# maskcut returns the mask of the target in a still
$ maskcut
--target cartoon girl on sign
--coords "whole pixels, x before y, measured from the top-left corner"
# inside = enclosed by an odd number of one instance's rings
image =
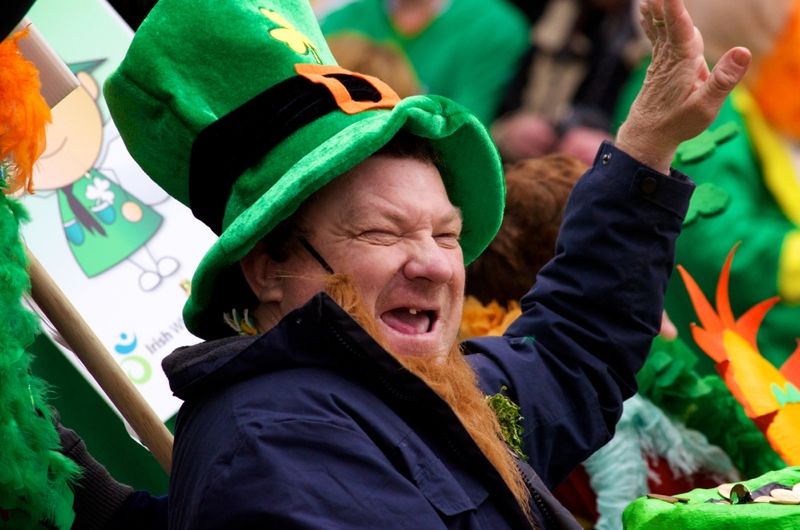
[[[39,160],[33,177],[36,191],[53,190],[57,196],[63,230],[70,249],[78,265],[90,279],[126,260],[139,270],[138,285],[144,291],[154,291],[163,279],[175,273],[181,265],[174,257],[155,258],[146,244],[156,234],[164,219],[160,214],[122,187],[113,171],[96,167],[103,143],[104,124],[97,102],[100,86],[90,73],[104,61],[100,60],[70,65],[82,85],[53,109],[53,120],[46,130],[47,148]]]

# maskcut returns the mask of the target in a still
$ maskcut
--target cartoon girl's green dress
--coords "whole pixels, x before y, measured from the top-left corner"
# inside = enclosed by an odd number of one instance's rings
[[[58,190],[59,209],[66,238],[77,263],[89,278],[99,275],[132,255],[156,234],[163,220],[161,215],[96,169],[91,169],[88,173],[70,185]]]

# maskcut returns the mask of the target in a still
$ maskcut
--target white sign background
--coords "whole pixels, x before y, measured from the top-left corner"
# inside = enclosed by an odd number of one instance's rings
[[[195,268],[216,237],[193,217],[188,209],[170,197],[149,179],[130,156],[108,115],[101,95],[97,103],[105,120],[101,150],[93,168],[109,181],[117,185],[163,218],[159,227],[135,255],[124,257],[115,265],[96,276],[88,277],[72,253],[59,206],[59,191],[42,191],[21,200],[31,215],[32,222],[23,227],[23,237],[33,253],[75,306],[163,421],[175,414],[181,402],[172,395],[160,365],[162,359],[177,347],[198,342],[184,327],[181,314]],[[121,60],[132,37],[132,32],[111,7],[101,0],[38,0],[28,16],[50,44],[67,64],[103,60],[91,73],[100,86]],[[166,257],[163,277],[150,275],[148,287],[158,282],[151,291],[141,287],[142,263],[150,263],[149,269],[158,272],[156,263]],[[66,350],[62,351],[98,391],[102,392],[74,355]]]

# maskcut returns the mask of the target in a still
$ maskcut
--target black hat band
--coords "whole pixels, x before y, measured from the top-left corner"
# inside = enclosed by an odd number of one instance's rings
[[[190,158],[189,177],[189,204],[193,214],[211,228],[217,235],[221,234],[225,209],[234,184],[240,175],[258,163],[261,159],[290,135],[302,127],[335,110],[345,110],[348,103],[355,106],[354,112],[376,108],[390,108],[400,99],[380,81],[333,66],[296,65],[324,71],[309,76],[302,73],[279,82],[203,129],[193,142]],[[346,102],[341,96],[345,90],[347,95]]]

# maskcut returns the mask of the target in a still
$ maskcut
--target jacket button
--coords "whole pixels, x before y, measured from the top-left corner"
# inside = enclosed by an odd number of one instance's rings
[[[658,187],[658,183],[657,179],[651,176],[648,176],[643,179],[640,184],[640,189],[643,193],[648,195],[654,193]]]
[[[602,164],[604,165],[608,165],[612,158],[612,154],[610,153],[604,153],[602,157]]]

